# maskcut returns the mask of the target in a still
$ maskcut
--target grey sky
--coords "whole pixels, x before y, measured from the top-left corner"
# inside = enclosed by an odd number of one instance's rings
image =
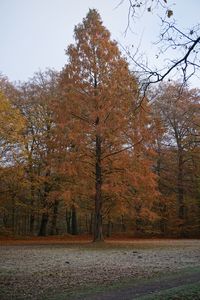
[[[134,32],[129,32],[124,38],[124,33],[127,23],[127,5],[123,4],[117,8],[116,7],[120,0],[17,0],[0,0],[0,34],[1,38],[0,47],[0,71],[12,81],[25,80],[32,76],[35,71],[42,70],[48,67],[59,70],[64,66],[66,59],[64,50],[69,43],[73,42],[73,29],[76,24],[81,22],[90,8],[96,8],[100,13],[105,26],[111,31],[112,38],[123,44],[124,46],[133,44],[137,46],[141,40],[141,47],[144,52],[148,53],[149,60],[153,60],[154,54],[151,42],[156,40],[159,33],[159,21],[156,17],[157,12],[153,13],[148,13],[137,23],[132,24],[132,28]],[[170,0],[170,3],[177,2],[173,8],[175,16],[179,24],[186,28],[199,22],[200,0]]]

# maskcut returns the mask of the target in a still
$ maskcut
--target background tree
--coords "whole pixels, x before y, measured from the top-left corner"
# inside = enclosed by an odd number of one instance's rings
[[[39,235],[46,235],[47,226],[49,218],[49,210],[53,209],[55,215],[57,210],[56,208],[58,199],[54,199],[55,191],[58,187],[55,163],[54,162],[54,156],[56,156],[56,142],[55,127],[52,104],[56,97],[57,73],[50,70],[45,73],[39,73],[28,83],[22,86],[21,87],[21,93],[19,103],[21,109],[27,120],[26,141],[26,152],[27,158],[26,171],[30,181],[30,187],[31,191],[30,195],[31,219],[30,225],[31,232],[34,226],[35,194],[38,194],[40,198],[42,215],[41,219],[41,223],[39,231]],[[56,218],[54,215],[54,224]],[[55,223],[53,227],[57,227]]]
[[[198,165],[198,149],[199,145],[198,138],[198,128],[195,120],[199,119],[199,92],[196,90],[190,90],[186,88],[183,89],[177,82],[173,84],[163,85],[156,92],[156,100],[154,103],[155,112],[159,115],[163,123],[165,130],[165,132],[162,138],[162,142],[159,144],[159,153],[160,157],[159,166],[159,176],[163,176],[161,166],[161,162],[163,167],[164,162],[167,158],[168,160],[165,167],[168,172],[168,185],[167,190],[174,190],[177,196],[178,206],[178,216],[180,223],[182,234],[184,234],[183,225],[186,221],[187,207],[186,199],[189,192],[194,187],[189,174],[191,174],[191,169],[195,158],[195,160]],[[166,157],[163,162],[163,154]],[[196,173],[194,169],[192,172]],[[162,150],[161,148],[161,144],[162,143]]]
[[[19,141],[20,133],[21,135],[25,123],[23,118],[19,111],[14,107],[12,105],[8,99],[1,93],[0,94],[0,146],[1,151],[0,154],[0,159],[2,160],[6,160],[6,155],[12,154],[11,153],[11,148],[14,153],[14,148],[17,152],[17,149]]]
[[[9,204],[7,203],[8,195],[12,193],[13,199],[10,204],[10,208],[12,212],[12,220],[13,228],[14,230],[15,211],[15,207],[16,195],[18,195],[18,187],[14,192],[14,187],[11,178],[11,174],[13,174],[13,171],[20,173],[20,167],[19,165],[22,158],[23,152],[23,131],[25,127],[25,121],[19,110],[9,101],[4,94],[0,90],[0,188],[1,192],[0,205],[0,214],[2,218],[3,222],[3,226],[5,226],[9,208]],[[16,186],[18,186],[18,177],[16,174]]]

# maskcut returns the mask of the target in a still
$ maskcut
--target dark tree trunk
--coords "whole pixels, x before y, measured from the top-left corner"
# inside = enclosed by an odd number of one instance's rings
[[[8,216],[4,211],[2,220],[3,222],[3,226],[6,227],[8,223]]]
[[[15,225],[15,221],[16,217],[15,219],[16,212],[15,211],[15,207],[13,207],[12,210],[12,231],[15,236],[15,228],[16,230]]]
[[[126,232],[126,226],[124,222],[124,217],[122,214],[121,219],[121,232]]]
[[[85,226],[86,230],[85,230],[88,234],[89,232],[88,219],[88,215],[86,213],[85,218]]]
[[[69,234],[71,234],[72,230],[71,229],[71,209],[69,212],[67,208],[66,207],[66,218],[67,232]]]
[[[30,190],[31,195],[30,204],[29,221],[29,230],[31,235],[33,235],[34,234],[35,220],[34,204],[35,200],[35,195],[34,178],[33,163],[32,159],[33,149],[33,144],[31,147],[31,152],[29,154],[29,163],[28,174],[30,181],[31,185]],[[29,151],[28,146],[27,144],[27,151]]]
[[[180,225],[180,236],[183,237],[185,236],[185,232],[184,228],[185,224],[185,214],[184,197],[184,192],[183,175],[183,163],[184,165],[183,158],[183,154],[182,149],[178,149],[178,176],[177,180],[178,196],[178,216],[181,222]]]
[[[34,228],[35,220],[35,216],[31,211],[30,220],[30,234],[33,235],[34,233]]]
[[[15,236],[16,232],[16,219],[17,219],[16,217],[17,211],[15,199],[15,193],[12,193],[12,208],[11,212],[12,210],[11,220],[12,232]]]
[[[141,213],[141,205],[137,205],[135,208],[135,215],[136,213],[135,218],[135,234],[136,238],[138,236],[140,236],[142,228],[141,227],[142,223],[141,225],[140,211]]]
[[[178,158],[178,196],[179,212],[179,217],[180,219],[184,219],[185,216],[184,211],[184,197],[183,180],[183,160],[182,153],[183,152],[179,151]]]
[[[37,235],[42,236],[46,236],[47,232],[47,226],[49,219],[49,215],[48,211],[49,205],[47,198],[49,194],[50,190],[50,186],[48,181],[50,176],[50,169],[47,169],[46,176],[46,180],[44,184],[43,204],[44,213],[43,211],[42,216],[40,227],[39,234]]]
[[[99,241],[103,241],[102,222],[102,195],[101,191],[102,185],[102,177],[101,158],[101,137],[98,135],[96,135],[96,161],[95,184],[96,191],[95,192],[95,207],[94,226],[94,238],[93,240],[94,242]],[[99,121],[99,120],[97,116],[96,125],[98,125]]]
[[[34,188],[32,183],[31,185],[31,201],[30,205],[31,204],[30,219],[30,234],[33,235],[34,233],[35,218],[34,207]],[[33,180],[32,178],[31,180]]]
[[[166,205],[161,203],[160,203],[159,207],[160,219],[160,223],[159,221],[160,227],[160,231],[162,236],[164,236],[166,233],[167,229],[167,225],[166,210]]]
[[[166,207],[165,204],[160,202],[159,205],[159,211],[160,217],[159,228],[162,236],[165,235],[166,231],[167,224],[165,215],[166,211]],[[161,155],[162,157],[161,143],[159,139],[157,142],[158,143],[157,154],[157,160],[156,173],[158,177],[158,188],[162,195],[161,186]]]
[[[59,202],[57,201],[55,201],[53,205],[53,212],[51,226],[51,230],[50,234],[53,235],[57,235],[58,233],[57,224],[58,208]]]
[[[78,229],[77,218],[77,214],[75,206],[72,206],[71,212],[72,210],[71,219],[71,231],[72,235],[77,235],[78,233]]]
[[[90,220],[89,234],[91,234],[92,235],[94,231],[94,215],[95,214],[91,213]]]
[[[49,217],[47,212],[46,212],[42,214],[42,217],[40,227],[39,234],[37,235],[42,236],[46,236],[47,232],[47,226]]]
[[[111,221],[109,220],[108,219],[107,230],[107,237],[110,237],[112,233],[112,227],[113,225]]]

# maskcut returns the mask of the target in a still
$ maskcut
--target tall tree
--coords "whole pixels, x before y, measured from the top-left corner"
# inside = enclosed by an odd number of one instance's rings
[[[103,206],[105,206],[106,198],[107,193],[118,195],[123,194],[128,186],[126,182],[126,169],[133,158],[132,153],[138,144],[145,144],[147,136],[142,136],[142,128],[148,128],[147,124],[141,118],[138,123],[138,113],[137,100],[137,84],[135,79],[129,70],[127,62],[121,55],[116,43],[110,39],[110,33],[103,25],[97,10],[90,10],[83,22],[75,27],[75,44],[69,46],[67,50],[68,62],[62,73],[61,87],[62,91],[61,112],[60,117],[67,127],[71,146],[76,151],[70,151],[74,159],[82,164],[82,175],[93,179],[95,183],[94,190],[94,241],[99,241],[103,240],[102,226],[103,212]],[[63,112],[65,108],[65,117],[63,117]],[[143,104],[145,107],[145,100]]]

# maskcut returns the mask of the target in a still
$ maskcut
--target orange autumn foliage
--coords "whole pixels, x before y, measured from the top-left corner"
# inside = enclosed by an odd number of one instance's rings
[[[138,89],[136,80],[130,71],[127,62],[122,56],[115,41],[110,40],[110,33],[102,24],[99,14],[94,10],[90,10],[83,23],[75,27],[75,44],[69,46],[66,52],[68,56],[68,62],[62,72],[60,85],[61,93],[58,122],[66,134],[68,141],[68,155],[77,167],[77,181],[83,176],[86,182],[91,182],[94,187],[93,191],[95,220],[94,240],[102,240],[102,220],[111,205],[113,212],[118,206],[118,213],[121,214],[131,208],[133,211],[135,201],[140,201],[142,206],[147,203],[149,207],[156,196],[156,177],[151,170],[153,152],[150,150],[152,141],[150,130],[151,122],[146,99],[138,99]]]

